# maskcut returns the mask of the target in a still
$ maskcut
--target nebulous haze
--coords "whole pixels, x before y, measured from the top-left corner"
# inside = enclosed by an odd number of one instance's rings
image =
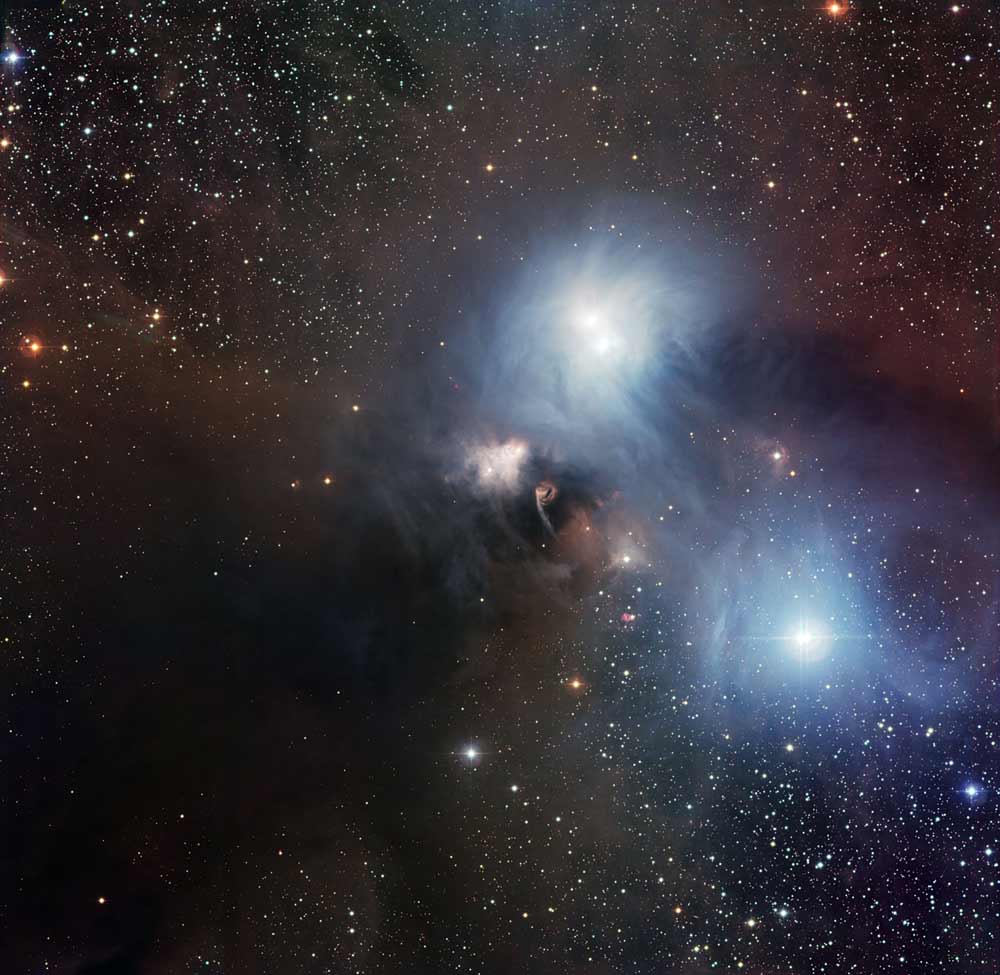
[[[21,975],[709,975],[970,975],[993,972],[998,951],[997,474],[997,10],[987,2],[700,3],[134,3],[6,5],[0,54],[0,280],[3,534],[0,609],[6,700],[0,970]]]

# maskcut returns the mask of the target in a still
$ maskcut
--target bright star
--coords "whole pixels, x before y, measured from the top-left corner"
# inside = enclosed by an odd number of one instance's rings
[[[599,356],[603,356],[613,351],[618,344],[618,338],[613,329],[614,319],[611,309],[602,307],[597,309],[591,308],[579,308],[574,315],[575,323],[578,330],[586,339],[590,346],[591,351]]]
[[[786,639],[797,658],[803,662],[815,662],[826,656],[831,642],[830,636],[819,624],[802,622]]]

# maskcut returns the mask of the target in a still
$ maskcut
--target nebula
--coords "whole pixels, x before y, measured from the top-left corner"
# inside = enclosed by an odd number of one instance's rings
[[[550,535],[556,534],[546,510],[556,501],[559,492],[555,484],[550,481],[542,480],[535,488],[535,497],[536,507],[543,526]]]

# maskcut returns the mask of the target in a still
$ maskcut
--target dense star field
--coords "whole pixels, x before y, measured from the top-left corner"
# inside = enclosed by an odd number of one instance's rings
[[[557,975],[994,974],[1000,958],[1000,695],[997,468],[1000,11],[991,0],[704,0],[616,3],[509,0],[8,2],[0,51],[0,398],[2,660],[5,690],[0,971],[14,975]]]

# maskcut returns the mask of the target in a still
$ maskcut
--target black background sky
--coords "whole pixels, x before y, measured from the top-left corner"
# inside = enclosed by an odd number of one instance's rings
[[[0,70],[0,323],[3,668],[7,687],[0,969],[14,973],[662,973],[992,972],[1000,945],[997,719],[997,10],[989,3],[477,3],[11,3]],[[544,524],[534,491],[543,479],[559,490]],[[594,345],[589,310],[609,332]]]

